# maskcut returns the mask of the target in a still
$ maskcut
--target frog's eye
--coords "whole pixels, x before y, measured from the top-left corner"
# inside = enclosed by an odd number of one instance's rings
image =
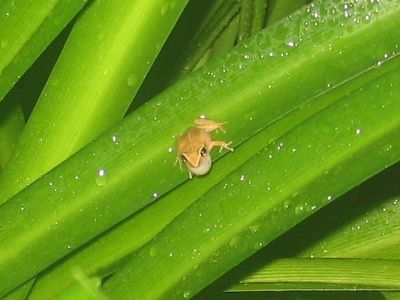
[[[200,152],[201,156],[205,157],[207,154],[207,150],[204,148],[202,148]]]
[[[186,162],[187,160],[185,156],[183,154],[182,156],[181,154],[180,159],[182,162]]]

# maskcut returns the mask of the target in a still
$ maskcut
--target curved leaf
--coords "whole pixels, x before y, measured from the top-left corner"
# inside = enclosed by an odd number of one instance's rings
[[[135,298],[158,298],[175,299],[194,295],[212,281],[311,214],[362,181],[400,159],[400,102],[396,100],[400,95],[400,74],[395,71],[372,82],[356,92],[352,93],[300,125],[250,160],[207,193],[169,225],[154,239],[143,248],[104,285],[105,290],[111,298],[125,298],[133,294]],[[129,287],[135,282],[134,291]],[[375,118],[378,111],[381,118]]]
[[[133,97],[188,0],[181,0],[169,3],[164,0],[134,1],[95,1],[77,21],[67,41],[62,53],[22,134],[12,157],[0,177],[0,204],[48,171],[113,125],[123,117]]]
[[[22,75],[33,63],[51,42],[73,18],[85,4],[87,0],[73,1],[69,0],[55,1],[48,1],[44,0],[34,1],[19,1],[3,0],[0,4],[0,102]]]
[[[171,169],[174,159],[173,147],[177,136],[201,113],[215,119],[228,121],[228,138],[240,143],[306,101],[327,89],[375,66],[377,61],[396,54],[396,41],[400,33],[398,29],[400,7],[393,2],[358,3],[351,7],[351,12],[357,12],[359,24],[345,15],[350,12],[339,2],[324,2],[315,4],[291,17],[290,24],[286,21],[270,30],[261,33],[225,57],[216,60],[205,68],[191,75],[124,120],[120,125],[109,131],[0,207],[0,245],[3,253],[0,259],[0,294],[7,292],[94,237],[167,192],[184,181],[187,175]],[[362,52],[371,37],[378,46],[367,52]],[[20,258],[17,267],[14,261],[15,257]],[[318,73],[323,79],[315,78]]]

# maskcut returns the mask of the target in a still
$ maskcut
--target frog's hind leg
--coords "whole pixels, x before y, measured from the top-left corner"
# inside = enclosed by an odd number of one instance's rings
[[[224,133],[225,133],[225,131],[222,126],[223,125],[227,123],[225,122],[217,122],[209,119],[203,118],[198,118],[200,119],[196,119],[195,122],[197,128],[203,129],[207,132],[211,132],[215,130],[217,133],[219,129],[220,130]]]

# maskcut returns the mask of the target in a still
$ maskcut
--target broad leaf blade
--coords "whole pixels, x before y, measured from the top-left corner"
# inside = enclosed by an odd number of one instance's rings
[[[400,159],[400,122],[399,118],[400,104],[397,100],[400,94],[400,74],[392,72],[351,94],[300,125],[256,156],[213,188],[161,232],[159,236],[149,243],[106,283],[105,288],[111,297],[123,298],[134,293],[135,297],[166,298],[171,299],[194,294],[221,275],[287,230],[352,187]],[[134,290],[125,282],[135,282]],[[157,288],[150,289],[157,277]],[[376,118],[376,112],[380,112],[380,118]]]
[[[14,270],[0,277],[2,294],[10,290],[94,237],[186,180],[186,174],[173,171],[172,166],[175,156],[172,150],[177,136],[202,113],[218,120],[228,121],[227,130],[231,139],[238,143],[247,139],[300,104],[327,89],[327,84],[334,85],[347,80],[376,65],[376,59],[387,53],[391,55],[395,48],[400,8],[391,2],[369,4],[370,8],[360,4],[352,8],[360,17],[369,14],[373,17],[358,24],[346,17],[341,6],[336,3],[324,2],[312,7],[319,11],[319,16],[330,16],[318,21],[318,26],[309,27],[309,22],[316,16],[305,9],[291,18],[293,22],[259,34],[247,44],[237,48],[225,57],[220,58],[176,85],[130,116],[126,120],[24,190],[0,207],[0,218],[3,231],[0,242],[3,252],[0,262],[0,270]],[[379,43],[379,49],[372,49],[367,53],[362,51],[371,36]],[[286,43],[301,35],[303,40],[295,45]],[[332,64],[335,68],[321,69],[318,64]],[[18,268],[13,264],[16,254],[20,259]],[[325,80],[316,79],[315,72],[323,75]],[[98,178],[100,169],[107,178]],[[328,15],[334,9],[341,14]],[[376,4],[380,9],[374,10]]]
[[[307,291],[312,290],[316,291],[320,290],[343,291],[400,290],[400,261],[396,260],[352,259],[277,259],[256,272],[253,273],[226,290],[232,292],[247,291],[251,292],[258,291],[288,291],[293,290]]]
[[[84,246],[68,257],[37,279],[34,290],[30,293],[30,299],[51,299],[52,295],[72,282],[73,277],[70,270],[78,266],[87,274],[108,274],[127,256],[141,247],[199,197],[230,173],[264,147],[281,136],[295,126],[346,94],[359,88],[364,84],[400,66],[400,59],[396,58],[395,60],[387,62],[384,68],[373,69],[346,83],[330,90],[295,110],[255,135],[237,147],[234,152],[216,161],[212,173],[200,180],[195,180],[187,182],[158,199],[155,203],[147,207]],[[138,232],[137,228],[144,228]],[[115,245],[119,245],[117,250]]]
[[[33,63],[52,41],[73,18],[85,4],[87,0],[74,1],[68,0],[64,1],[48,1],[44,0],[34,1],[17,1],[5,0],[0,2],[0,102],[16,82]]]
[[[0,177],[0,204],[5,201],[91,141],[98,135],[111,127],[124,116],[133,97],[188,0],[180,0],[173,4],[168,4],[164,0],[136,1],[96,1],[82,14],[74,26],[70,35],[37,104],[28,121],[13,155]]]

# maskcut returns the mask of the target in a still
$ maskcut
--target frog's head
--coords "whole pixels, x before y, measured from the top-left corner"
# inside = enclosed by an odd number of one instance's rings
[[[204,145],[204,146],[199,148],[197,151],[185,152],[181,154],[180,158],[186,165],[190,172],[196,175],[203,175],[207,173],[208,173],[211,168],[212,162],[211,157],[209,152]]]

